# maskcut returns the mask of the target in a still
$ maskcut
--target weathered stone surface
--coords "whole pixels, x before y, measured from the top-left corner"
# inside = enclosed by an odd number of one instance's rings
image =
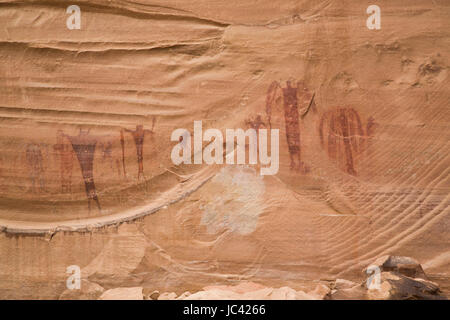
[[[66,295],[67,266],[75,265],[81,268],[81,277],[104,288],[142,287],[163,293],[157,299],[178,297],[184,292],[199,293],[209,286],[231,286],[252,280],[263,288],[229,293],[238,296],[254,294],[266,298],[323,298],[327,289],[316,285],[340,278],[357,282],[358,287],[338,282],[333,295],[359,295],[362,269],[381,256],[409,256],[422,263],[422,272],[414,261],[390,258],[379,262],[383,270],[401,280],[385,279],[383,283],[399,292],[386,297],[418,296],[410,279],[426,278],[439,284],[444,293],[450,293],[449,123],[450,79],[450,2],[446,0],[376,1],[381,9],[381,30],[367,29],[367,1],[293,0],[148,0],[126,1],[78,0],[82,22],[80,30],[68,30],[66,9],[60,0],[2,0],[0,12],[0,299],[56,299]],[[186,143],[193,134],[194,121],[202,121],[204,134],[208,129],[279,130],[279,170],[273,175],[261,175],[262,164],[220,164],[195,163],[175,165],[170,156],[175,145]],[[173,131],[185,127],[190,133],[172,141]],[[424,283],[419,289],[432,296],[432,286]],[[218,298],[229,295],[223,287],[213,292]]]
[[[336,290],[349,289],[359,285],[358,284],[352,281],[347,280],[343,279],[335,279],[337,280],[333,283],[332,288],[334,290]]]
[[[323,285],[318,285],[312,292],[297,291],[289,287],[273,288],[266,287],[256,283],[244,281],[237,285],[233,286],[209,286],[200,291],[194,293],[186,292],[177,297],[175,293],[163,293],[160,297],[161,300],[170,300],[174,299],[181,300],[320,300],[329,294],[329,288]]]
[[[330,296],[331,292],[331,289],[327,286],[323,284],[320,284],[316,286],[316,288],[312,291],[308,292],[308,295],[313,296],[315,299],[320,300],[326,299]]]
[[[267,288],[246,292],[241,293],[230,290],[216,289],[211,289],[204,291],[200,291],[192,294],[185,298],[185,300],[313,300],[318,299],[315,295],[309,294],[302,291],[297,291],[291,288],[287,287],[277,288],[278,289],[271,288]]]
[[[67,289],[60,295],[59,300],[95,300],[99,298],[105,290],[104,288],[97,284],[89,281],[83,278],[81,281],[80,289]]]
[[[105,291],[99,298],[99,300],[142,300],[144,299],[142,291],[143,287],[131,287],[129,288],[116,288]]]

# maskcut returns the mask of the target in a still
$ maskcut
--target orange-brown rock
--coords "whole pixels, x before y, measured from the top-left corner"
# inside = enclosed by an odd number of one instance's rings
[[[127,296],[122,292],[106,292],[118,288],[141,288],[177,296],[188,291],[194,294],[212,286],[232,286],[248,280],[267,288],[286,288],[264,297],[292,298],[302,292],[307,294],[334,278],[361,283],[361,269],[385,255],[411,257],[420,261],[429,281],[438,283],[444,295],[450,293],[450,111],[450,4],[448,0],[376,0],[381,10],[381,30],[366,28],[368,2],[321,0],[199,0],[75,1],[81,11],[81,30],[67,29],[67,3],[58,0],[32,1],[3,0],[0,7],[0,298],[56,299],[67,296],[67,267],[75,265],[81,270],[81,279],[101,286],[105,296]],[[172,132],[182,127],[193,133],[194,121],[201,121],[204,129],[279,129],[279,171],[274,175],[260,175],[261,164],[174,164],[170,155],[174,146],[187,141],[189,134],[172,142]],[[413,263],[383,263],[384,282],[402,291],[423,273]],[[324,297],[325,287],[318,288],[315,297]],[[432,285],[425,283],[423,289],[431,295]]]

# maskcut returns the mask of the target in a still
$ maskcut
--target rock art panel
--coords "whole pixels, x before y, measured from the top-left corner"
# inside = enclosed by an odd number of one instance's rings
[[[427,276],[448,294],[450,287],[448,177],[450,160],[449,125],[450,6],[448,0],[416,1],[383,1],[380,5],[384,15],[381,30],[368,30],[365,24],[367,4],[360,1],[265,0],[251,1],[98,1],[83,2],[81,30],[67,30],[65,9],[56,1],[3,1],[0,10],[0,101],[0,253],[0,298],[57,299],[66,289],[66,266],[78,265],[93,286],[86,284],[87,296],[96,297],[103,289],[143,287],[151,292],[196,292],[209,285],[234,285],[247,278],[267,288],[292,287],[297,293],[285,289],[273,295],[277,297],[293,297],[301,290],[309,294],[320,279],[346,279],[361,284],[361,269],[380,256],[391,254],[413,257],[422,263]],[[171,134],[177,127],[190,129],[193,122],[202,120],[208,129],[279,129],[279,172],[261,178],[256,165],[249,168],[229,164],[173,165]],[[389,275],[380,282],[393,288],[411,288],[418,283]],[[190,133],[188,129],[181,145],[187,146]],[[152,116],[157,117],[157,129],[152,128]],[[53,153],[51,160],[47,153],[47,142]],[[425,290],[433,291],[435,287],[427,284]],[[124,233],[123,226],[134,227]]]

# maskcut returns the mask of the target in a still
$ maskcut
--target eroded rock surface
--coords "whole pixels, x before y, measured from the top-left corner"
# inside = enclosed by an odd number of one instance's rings
[[[368,2],[360,1],[316,0],[201,0],[77,1],[81,11],[81,30],[68,30],[66,8],[60,0],[3,0],[0,9],[0,299],[40,299],[96,296],[99,288],[79,293],[67,292],[68,266],[79,266],[81,279],[106,289],[140,287],[161,293],[158,299],[179,297],[185,292],[207,297],[206,286],[233,286],[241,280],[260,284],[263,288],[245,293],[214,288],[216,297],[252,295],[268,298],[323,298],[329,295],[325,284],[342,278],[358,283],[357,287],[337,280],[332,297],[368,296],[360,271],[385,255],[413,257],[422,263],[422,268],[412,259],[391,257],[378,261],[385,298],[434,297],[433,284],[419,279],[438,283],[444,295],[450,293],[450,208],[449,204],[450,132],[449,128],[450,2],[446,0],[379,1],[382,22],[379,31],[366,28]],[[279,165],[275,174],[261,176],[262,163],[250,164],[246,153],[245,164],[193,163],[212,140],[205,139],[200,149],[194,146],[193,124],[202,120],[203,133],[212,128],[224,134],[227,129],[278,130]],[[174,146],[186,144],[191,137],[191,163],[175,164],[171,156]],[[186,128],[183,136],[171,138],[175,129]],[[247,138],[244,144],[246,152],[251,149]]]

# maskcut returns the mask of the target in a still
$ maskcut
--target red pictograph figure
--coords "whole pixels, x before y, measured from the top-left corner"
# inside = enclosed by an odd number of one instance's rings
[[[88,200],[88,206],[89,212],[91,209],[91,202],[93,199],[96,203],[99,210],[101,209],[98,197],[96,191],[93,174],[93,163],[96,146],[98,141],[98,137],[92,136],[88,134],[90,130],[84,131],[81,128],[79,134],[76,136],[71,136],[64,134],[68,139],[71,143],[74,151],[77,156],[80,166],[83,178],[85,185],[86,192]]]
[[[74,156],[73,149],[69,141],[65,140],[64,134],[62,130],[58,130],[56,138],[57,142],[53,147],[58,154],[60,159],[60,171],[61,189],[62,193],[71,193],[71,185],[73,164],[73,160]]]
[[[134,140],[136,148],[138,164],[138,179],[143,178],[144,178],[143,163],[143,150],[144,138],[146,134],[148,134],[153,135],[154,133],[155,118],[153,118],[152,126],[152,130],[143,129],[143,125],[136,125],[136,130],[132,131],[134,130],[125,129],[125,131],[130,133],[132,136]]]
[[[264,128],[266,125],[262,119],[261,115],[257,115],[255,118],[251,118],[245,121],[246,126],[255,130],[257,134],[258,147],[259,149],[259,138],[258,131],[260,128]]]
[[[373,135],[376,125],[372,116],[368,119],[365,133],[362,122],[358,112],[351,108],[338,107],[324,113],[321,118],[319,126],[319,132],[322,147],[325,149],[329,157],[338,163],[338,166],[345,172],[351,175],[357,176],[356,165],[358,157],[367,148],[370,137]]]
[[[300,80],[295,87],[290,80],[286,82],[286,87],[282,88],[278,82],[274,81],[269,87],[266,100],[266,110],[269,126],[272,129],[272,117],[273,109],[281,105],[283,106],[285,127],[286,131],[286,136],[290,158],[290,169],[306,173],[308,169],[301,159],[301,139],[299,123],[299,103],[298,96],[300,95],[301,98],[300,105],[303,100],[308,98],[312,99],[304,85]],[[308,105],[305,112],[309,109],[309,105]],[[306,97],[305,93],[309,95]],[[311,104],[312,100],[308,102]]]
[[[39,145],[33,143],[27,145],[26,154],[26,160],[30,170],[32,182],[32,186],[31,189],[33,193],[38,191],[36,184],[39,183],[39,192],[43,192],[45,188],[44,175],[43,158],[41,150]]]
[[[251,118],[245,121],[245,125],[246,123],[247,127],[249,127],[257,131],[257,133],[259,129],[264,127],[265,125],[265,124],[262,119],[261,115],[257,115],[254,119]]]

